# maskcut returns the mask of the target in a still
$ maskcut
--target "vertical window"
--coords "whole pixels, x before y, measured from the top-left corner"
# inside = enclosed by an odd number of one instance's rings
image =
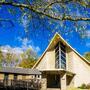
[[[59,42],[55,47],[55,68],[60,68],[60,64],[59,55]]]
[[[55,47],[55,68],[59,68],[66,69],[66,47],[63,43],[59,42]]]
[[[64,44],[60,42],[61,55],[61,67],[62,69],[66,69],[66,49],[65,45],[62,45]]]

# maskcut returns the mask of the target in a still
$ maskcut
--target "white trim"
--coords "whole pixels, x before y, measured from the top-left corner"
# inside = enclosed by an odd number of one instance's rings
[[[74,51],[78,56],[84,60],[89,64],[90,64],[90,62],[88,61],[81,55],[73,48],[60,36],[61,35],[57,33],[59,36],[61,40],[62,38],[62,41]]]
[[[48,46],[41,56],[32,68],[32,69],[36,67],[36,66],[40,61],[41,59],[45,54],[53,41],[53,40],[56,36],[57,33],[56,33],[50,42]]]
[[[56,37],[59,36],[59,39],[63,41],[61,42],[64,42],[66,46],[67,46],[71,49],[81,58],[90,65],[90,62],[88,61],[82,56],[73,48],[61,37],[59,33],[56,32],[56,33],[52,39],[51,40],[48,46],[42,55],[32,68],[35,68],[42,59],[45,54],[48,50],[50,46]]]

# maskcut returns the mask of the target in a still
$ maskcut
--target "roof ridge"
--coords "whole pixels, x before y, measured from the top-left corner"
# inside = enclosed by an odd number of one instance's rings
[[[51,44],[54,40],[57,35],[58,35],[61,40],[70,48],[81,58],[85,61],[90,65],[90,62],[88,61],[81,55],[68,43],[57,31],[52,38],[46,49],[43,53],[39,59],[32,68],[35,68],[40,61],[40,60],[44,55],[47,51]]]

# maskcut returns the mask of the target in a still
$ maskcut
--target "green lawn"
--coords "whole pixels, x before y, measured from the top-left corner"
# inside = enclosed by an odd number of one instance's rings
[[[90,90],[90,89],[82,89],[76,88],[72,88],[68,90]]]

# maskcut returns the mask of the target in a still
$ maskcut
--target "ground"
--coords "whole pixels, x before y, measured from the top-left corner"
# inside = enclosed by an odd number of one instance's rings
[[[82,89],[76,88],[72,88],[68,90],[90,90],[90,89]]]

